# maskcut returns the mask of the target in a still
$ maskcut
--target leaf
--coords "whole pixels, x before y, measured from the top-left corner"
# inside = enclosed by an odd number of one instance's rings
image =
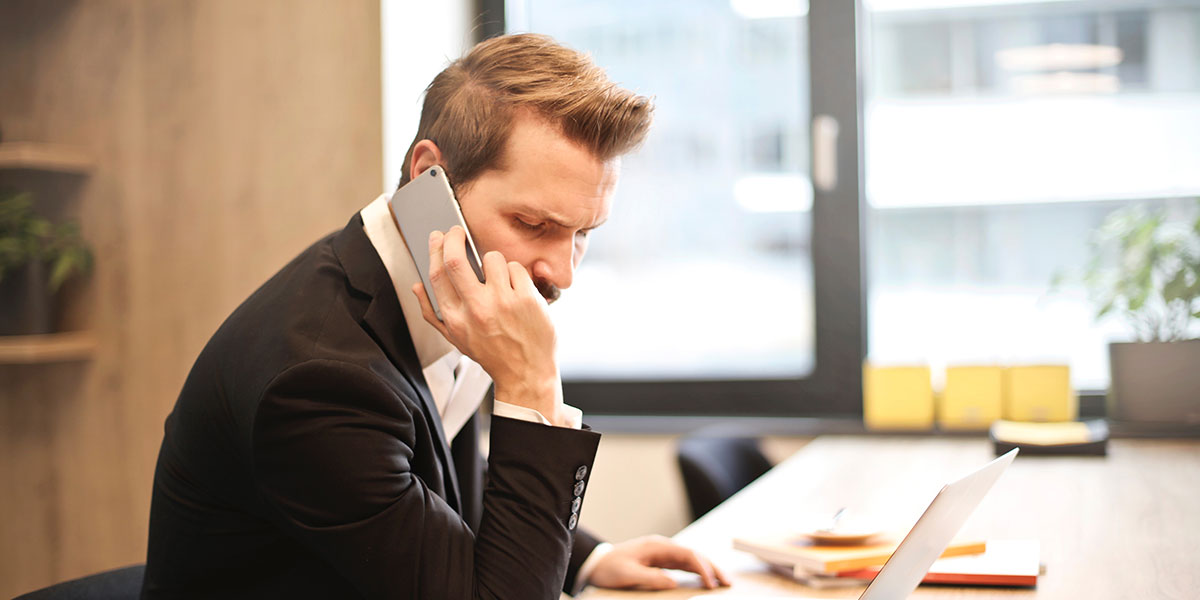
[[[1056,291],[1060,289],[1071,279],[1065,270],[1060,269],[1054,272],[1051,279],[1050,287],[1052,291]]]
[[[1188,278],[1188,272],[1181,268],[1175,272],[1173,276],[1163,284],[1161,292],[1163,299],[1167,304],[1173,301],[1186,299],[1189,291]]]
[[[1187,206],[1174,202],[1152,208],[1138,203],[1110,212],[1088,238],[1089,257],[1079,276],[1092,301],[1099,309],[1094,317],[1098,320],[1119,311],[1134,328],[1140,338],[1147,339],[1178,334],[1190,327],[1189,320],[1200,317],[1194,309],[1200,298],[1200,198],[1195,198],[1195,213]],[[1063,286],[1064,277],[1055,273],[1051,287]],[[1175,217],[1182,209],[1187,216],[1182,219]]]
[[[53,262],[48,282],[48,288],[51,294],[56,293],[61,286],[72,274],[73,265],[71,260],[64,255]]]
[[[1096,313],[1095,319],[1098,320],[1102,318],[1114,310],[1116,301],[1114,298],[1102,306],[1102,308]]]

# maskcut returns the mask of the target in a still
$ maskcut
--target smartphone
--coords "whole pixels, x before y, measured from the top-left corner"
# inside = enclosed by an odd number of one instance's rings
[[[480,282],[485,281],[480,258],[464,219],[458,202],[454,195],[445,171],[441,166],[433,166],[414,178],[395,192],[390,201],[390,207],[418,271],[437,318],[442,321],[439,305],[429,278],[430,261],[429,250],[429,236],[434,231],[446,232],[455,225],[461,226],[466,233],[466,255],[470,265]]]

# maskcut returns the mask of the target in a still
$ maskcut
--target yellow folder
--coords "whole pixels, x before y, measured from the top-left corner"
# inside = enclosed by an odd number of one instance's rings
[[[1001,418],[1003,402],[1004,369],[999,366],[953,366],[946,369],[945,386],[938,405],[938,423],[940,428],[948,430],[986,430],[995,421]]]
[[[874,366],[868,363],[863,366],[864,404],[864,423],[869,429],[892,430],[931,430],[934,420],[934,406],[930,368],[926,366]]]
[[[1033,365],[1006,368],[1004,415],[1005,420],[1038,422],[1074,421],[1078,414],[1077,398],[1071,386],[1069,367],[1064,365]]]

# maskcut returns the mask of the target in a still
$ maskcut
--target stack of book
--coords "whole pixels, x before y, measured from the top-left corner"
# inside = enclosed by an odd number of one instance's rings
[[[997,455],[1001,455],[1015,448],[1020,448],[1022,456],[1035,455],[1087,455],[1106,456],[1109,431],[1107,424],[1104,420],[1053,422],[1022,422],[999,420],[992,424],[989,433]]]
[[[751,553],[770,565],[773,570],[807,585],[820,588],[860,585],[872,580],[897,547],[896,542],[874,543],[867,545],[821,545],[801,536],[769,539],[734,539],[735,549]],[[1035,586],[1040,572],[1040,546],[1037,540],[956,540],[950,544],[923,579],[923,583],[999,586]]]

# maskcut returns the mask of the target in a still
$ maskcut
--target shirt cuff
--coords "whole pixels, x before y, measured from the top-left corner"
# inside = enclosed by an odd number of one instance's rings
[[[571,592],[572,596],[578,595],[589,582],[591,575],[599,561],[613,549],[613,544],[605,542],[597,545],[580,567],[577,573],[574,587]]]
[[[538,411],[530,408],[515,405],[495,400],[493,408],[493,415],[508,418],[543,424],[549,426],[555,426]],[[563,414],[567,419],[569,428],[576,429],[581,429],[582,421],[582,411],[572,406],[563,404]]]

